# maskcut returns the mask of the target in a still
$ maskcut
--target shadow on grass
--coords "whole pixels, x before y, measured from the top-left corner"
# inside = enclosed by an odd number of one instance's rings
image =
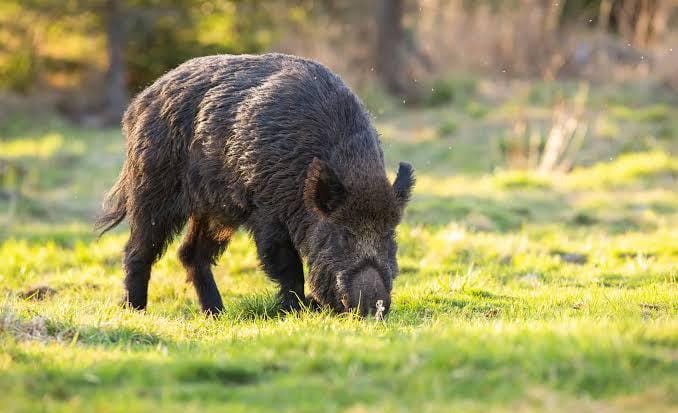
[[[74,247],[78,241],[90,243],[95,242],[98,238],[92,227],[87,225],[87,222],[75,221],[70,224],[50,224],[42,222],[38,223],[0,228],[0,242],[10,239],[26,241],[31,244],[43,244],[47,242],[52,242],[61,247],[68,248]]]
[[[183,388],[190,388],[196,390],[191,400],[201,399],[200,388],[211,394],[210,400],[228,400],[229,392],[224,392],[224,388],[251,385],[262,379],[270,369],[265,366],[256,369],[248,365],[246,361],[236,360],[230,362],[170,357],[162,361],[140,360],[128,360],[121,362],[103,362],[89,368],[74,368],[49,366],[22,377],[14,378],[12,386],[20,386],[30,394],[45,396],[58,400],[68,400],[74,397],[93,396],[100,392],[116,392],[123,388],[133,389],[136,397],[163,398],[164,390],[167,386],[172,387],[175,392]],[[13,378],[6,377],[0,380],[0,383]],[[8,389],[11,383],[5,383]]]
[[[633,289],[645,287],[654,283],[658,284],[666,280],[666,275],[661,273],[636,274],[631,276],[618,273],[607,273],[599,276],[596,281],[600,285],[604,287],[615,288]]]
[[[33,341],[78,344],[93,346],[118,347],[122,345],[139,347],[175,344],[171,341],[155,333],[141,330],[133,327],[123,326],[110,327],[98,325],[79,325],[72,321],[56,320],[39,315],[35,315],[35,312],[27,313],[19,313],[6,306],[6,308],[0,308],[0,333],[20,341]],[[120,311],[128,311],[121,308]]]
[[[240,296],[225,303],[225,310],[222,316],[231,319],[242,321],[269,319],[284,316],[280,309],[280,305],[275,294],[254,294],[250,295]]]
[[[395,305],[393,314],[394,320],[403,321],[409,321],[416,320],[415,323],[420,324],[427,318],[434,315],[449,314],[458,314],[470,318],[485,318],[490,319],[498,317],[504,308],[528,307],[519,298],[502,295],[496,295],[488,291],[477,289],[469,289],[459,293],[450,293],[450,296],[432,295],[421,297],[408,297]]]
[[[469,195],[444,197],[417,194],[405,214],[409,223],[415,224],[434,225],[445,225],[452,221],[462,221],[476,230],[504,232],[517,230],[524,224],[528,222],[542,223],[559,221],[563,213],[569,208],[565,196],[550,192],[548,193],[522,194],[511,194],[508,200],[496,198]]]
[[[216,319],[226,319],[239,322],[277,319],[285,316],[285,313],[281,311],[280,303],[278,302],[277,295],[273,293],[255,293],[243,295],[228,295],[222,296],[224,303],[224,310]],[[164,317],[173,318],[179,317],[188,320],[198,317],[206,317],[201,311],[196,299],[192,298],[187,298],[177,301],[177,297],[169,297],[165,299],[165,310],[160,314]]]
[[[555,224],[564,224],[572,228],[580,228],[596,227],[610,234],[619,234],[631,231],[640,232],[653,232],[659,227],[659,219],[652,218],[673,214],[677,207],[669,203],[650,203],[646,206],[638,203],[620,202],[621,209],[613,211],[577,207],[566,194],[552,191],[535,191],[525,192],[515,191],[501,197],[483,197],[471,195],[455,196],[437,196],[417,193],[406,212],[406,222],[415,225],[445,226],[451,222],[459,222],[477,231],[506,233],[519,230],[526,224],[546,225]],[[650,210],[652,214],[640,214],[645,209]]]
[[[0,309],[0,326],[4,332],[18,339],[23,340],[55,341],[61,343],[77,343],[82,345],[116,347],[121,345],[130,346],[141,346],[176,345],[177,343],[158,334],[131,327],[120,326],[112,327],[96,325],[83,325],[61,320],[53,320],[40,315],[28,316],[14,312],[8,309]],[[254,294],[226,299],[224,312],[218,316],[216,322],[223,319],[233,322],[244,322],[262,320],[270,320],[286,317],[286,313],[280,311],[280,307],[276,294]],[[179,315],[182,319],[189,320],[198,317],[208,317],[203,314],[192,300],[163,316],[175,318]],[[114,310],[119,312],[134,311],[122,307]],[[32,296],[23,299],[36,299]],[[59,292],[54,289],[54,295]]]

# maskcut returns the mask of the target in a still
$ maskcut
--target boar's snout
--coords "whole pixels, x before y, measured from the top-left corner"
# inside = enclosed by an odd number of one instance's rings
[[[346,310],[351,311],[357,310],[361,316],[375,316],[380,319],[385,316],[389,310],[391,301],[390,296],[390,290],[386,288],[383,280],[378,271],[371,267],[368,267],[355,274],[351,281],[348,293],[344,298],[342,302]]]

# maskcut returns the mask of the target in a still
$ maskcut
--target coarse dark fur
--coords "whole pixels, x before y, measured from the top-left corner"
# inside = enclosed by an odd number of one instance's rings
[[[124,250],[126,304],[135,309],[145,309],[151,267],[188,220],[188,230],[178,253],[206,313],[216,314],[224,308],[210,268],[225,249],[232,234],[242,225],[252,233],[262,265],[268,276],[280,285],[280,298],[283,309],[296,309],[304,295],[303,256],[309,265],[310,299],[340,311],[356,309],[362,314],[374,313],[378,300],[388,312],[393,277],[398,273],[394,232],[409,198],[414,179],[411,166],[402,162],[393,186],[387,179],[379,138],[363,105],[339,77],[317,62],[289,55],[268,54],[264,55],[212,56],[193,59],[167,73],[133,99],[123,118],[123,131],[127,139],[127,158],[117,182],[107,196],[97,227],[105,232],[127,218],[131,234]]]

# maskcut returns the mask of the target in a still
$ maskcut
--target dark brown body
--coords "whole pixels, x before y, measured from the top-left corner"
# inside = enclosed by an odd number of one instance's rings
[[[127,303],[134,308],[145,309],[151,266],[188,221],[188,231],[179,252],[181,260],[197,290],[203,310],[212,314],[224,308],[210,268],[226,247],[230,236],[242,225],[253,234],[265,272],[281,286],[280,297],[285,309],[297,308],[304,295],[303,257],[308,259],[312,299],[340,310],[355,308],[366,314],[379,299],[388,308],[393,277],[397,274],[393,234],[413,184],[411,168],[403,163],[394,186],[387,181],[379,139],[362,104],[337,76],[316,62],[286,55],[273,54],[257,56],[214,56],[192,59],[162,77],[132,100],[123,120],[123,130],[127,140],[127,158],[118,181],[109,194],[99,225],[105,232],[127,217],[131,231],[124,258]]]

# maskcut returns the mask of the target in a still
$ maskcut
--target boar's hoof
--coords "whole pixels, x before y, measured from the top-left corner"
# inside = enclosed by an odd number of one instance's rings
[[[210,318],[216,318],[222,314],[224,310],[224,309],[223,305],[218,305],[216,306],[203,306],[202,311],[205,315],[206,316]]]
[[[301,299],[294,294],[283,294],[279,299],[280,307],[280,311],[284,313],[295,312],[300,311],[304,305],[305,307],[306,305],[305,301],[302,297]]]

